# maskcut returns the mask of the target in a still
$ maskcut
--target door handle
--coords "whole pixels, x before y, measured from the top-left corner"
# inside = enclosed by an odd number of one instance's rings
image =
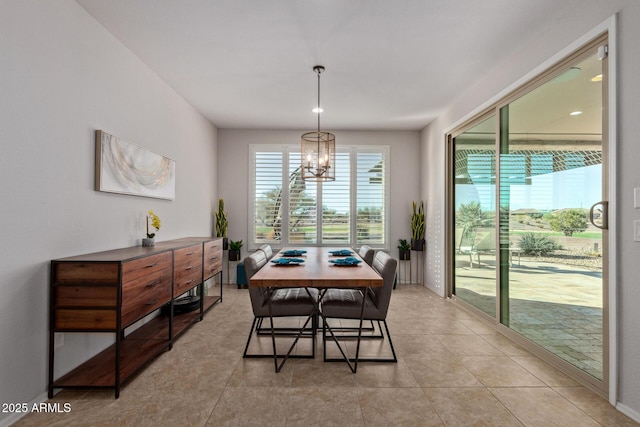
[[[608,201],[599,201],[592,205],[589,211],[589,221],[596,227],[600,229],[607,230],[608,228]],[[601,224],[597,224],[595,221],[595,211],[597,206],[602,206],[601,213]]]

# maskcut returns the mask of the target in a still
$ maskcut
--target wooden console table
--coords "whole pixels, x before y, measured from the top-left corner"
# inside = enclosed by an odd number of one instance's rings
[[[156,243],[153,247],[138,246],[59,259],[51,261],[49,348],[49,377],[48,396],[53,397],[53,388],[114,388],[117,399],[122,384],[147,363],[164,351],[171,349],[176,338],[195,322],[202,319],[205,312],[222,300],[222,238],[191,237]],[[60,378],[54,379],[55,333],[74,333],[103,332],[115,334],[115,343]],[[177,298],[196,288],[200,291],[199,310],[174,316],[173,304]],[[204,281],[219,274],[220,294],[211,296],[204,295]],[[126,335],[125,328],[152,314],[159,314],[150,321]],[[158,313],[163,306],[169,309]]]

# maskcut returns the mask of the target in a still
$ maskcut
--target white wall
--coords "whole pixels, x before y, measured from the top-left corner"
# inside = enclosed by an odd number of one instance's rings
[[[615,221],[618,228],[616,249],[618,256],[610,266],[617,270],[618,311],[611,316],[618,316],[619,385],[618,396],[621,409],[640,421],[640,364],[637,356],[640,352],[640,296],[637,279],[640,275],[640,244],[633,241],[633,221],[640,219],[640,210],[633,209],[633,188],[640,186],[640,151],[638,144],[640,122],[637,118],[640,108],[640,82],[637,77],[640,66],[640,3],[636,0],[584,0],[566,16],[558,16],[553,22],[543,23],[540,28],[529,29],[532,33],[531,42],[475,84],[473,89],[461,95],[444,114],[422,131],[421,137],[424,166],[421,180],[423,196],[428,202],[427,228],[430,240],[439,245],[429,253],[427,283],[439,293],[444,296],[444,279],[437,280],[444,268],[444,257],[433,258],[444,251],[445,189],[443,185],[445,158],[444,135],[445,131],[518,80],[561,51],[612,15],[618,12],[618,114],[617,164],[613,166],[618,182],[615,198],[618,202]]]
[[[390,245],[391,253],[397,255],[397,242],[399,238],[410,239],[411,200],[418,200],[420,195],[419,183],[420,147],[419,131],[336,131],[336,145],[390,145],[390,197],[391,211]],[[242,130],[220,129],[218,136],[218,172],[219,196],[225,198],[225,205],[229,220],[229,237],[234,240],[248,241],[248,206],[249,144],[299,144],[301,135],[306,130]],[[243,256],[247,255],[247,244],[243,248]]]
[[[0,5],[0,183],[2,198],[0,205],[0,382],[0,402],[29,402],[43,397],[47,387],[47,366],[49,261],[55,258],[140,244],[144,231],[144,213],[150,208],[160,215],[163,225],[156,239],[163,240],[190,235],[212,235],[212,211],[216,198],[216,128],[189,105],[72,0],[32,0],[2,1]],[[176,199],[172,201],[94,192],[94,129],[102,129],[174,159],[177,164]],[[84,360],[105,343],[98,337],[80,338],[65,333],[65,345],[61,348],[59,369],[64,371],[77,360]],[[0,425],[7,421],[7,413],[0,413]]]
[[[430,134],[428,130],[435,129],[430,125],[421,132],[421,139],[422,147],[420,160],[422,165],[426,165],[422,170],[421,183],[422,197],[425,201],[426,237],[428,248],[426,255],[425,280],[426,286],[444,298],[446,289],[444,264],[445,248],[445,228],[446,208],[444,199],[446,187],[445,183],[446,147],[443,134]]]

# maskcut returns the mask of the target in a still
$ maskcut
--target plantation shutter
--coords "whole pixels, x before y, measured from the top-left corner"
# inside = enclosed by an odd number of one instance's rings
[[[289,196],[289,238],[288,242],[291,244],[315,244],[317,241],[317,224],[318,220],[317,215],[317,183],[304,181],[302,180],[301,167],[301,156],[299,151],[289,153],[289,172],[288,176]]]
[[[369,244],[377,248],[388,249],[388,174],[389,146],[344,146],[336,155],[336,180],[325,182],[305,182],[301,178],[299,145],[256,145],[250,146],[249,210],[249,250],[253,250],[266,243],[276,247],[314,245],[355,247],[364,244]]]
[[[357,208],[356,231],[356,244],[385,244],[386,197],[385,193],[386,185],[386,157],[385,152],[358,152],[356,166],[356,198]]]
[[[338,245],[350,243],[351,191],[350,156],[350,152],[337,152],[335,170],[336,181],[322,182],[322,243],[329,245],[335,244]]]
[[[253,202],[253,225],[251,231],[253,235],[253,242],[259,245],[266,243],[278,243],[282,240],[283,200],[282,185],[283,163],[283,152],[261,151],[256,151],[253,157],[254,163]]]

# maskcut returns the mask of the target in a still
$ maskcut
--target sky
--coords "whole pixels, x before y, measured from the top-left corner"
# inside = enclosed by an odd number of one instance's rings
[[[594,165],[557,172],[532,176],[530,185],[524,184],[511,184],[510,189],[510,210],[526,209],[553,210],[567,208],[589,208],[594,204],[602,199],[602,165]],[[456,189],[456,208],[463,204],[473,201],[480,202],[483,211],[495,211],[495,190],[493,184],[457,184]]]

